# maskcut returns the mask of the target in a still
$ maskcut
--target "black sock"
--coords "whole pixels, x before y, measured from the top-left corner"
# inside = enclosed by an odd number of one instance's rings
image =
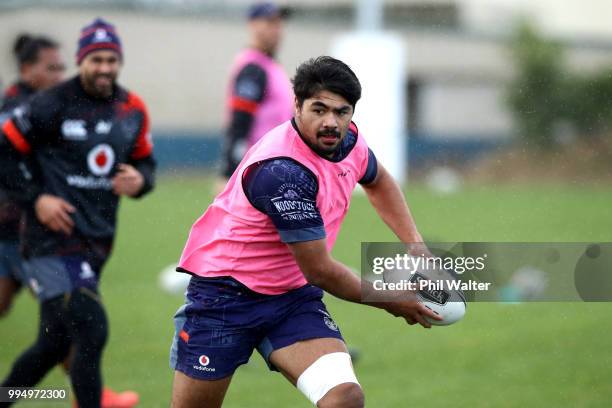
[[[43,302],[40,306],[40,318],[38,338],[33,345],[20,355],[13,365],[10,374],[2,383],[1,387],[31,387],[35,385],[59,362],[67,356],[70,346],[70,336],[63,321],[64,317],[63,298],[56,298]],[[12,403],[0,403],[0,407],[8,407]]]
[[[100,404],[102,384],[101,367],[101,359],[103,350],[108,334],[108,327],[106,315],[102,304],[93,296],[84,292],[74,291],[68,304],[68,329],[73,340],[74,352],[70,369],[70,375],[74,391],[80,408],[98,408]]]
[[[69,352],[71,344],[75,347],[70,370],[70,377],[79,408],[99,408],[102,388],[101,361],[102,353],[108,334],[108,324],[103,306],[94,296],[77,290],[72,293],[67,303],[63,297],[50,300],[42,303],[39,333],[36,343],[23,353],[15,362],[9,375],[2,383],[2,387],[33,387],[58,363],[64,360]],[[13,403],[0,403],[0,408],[7,407]]]

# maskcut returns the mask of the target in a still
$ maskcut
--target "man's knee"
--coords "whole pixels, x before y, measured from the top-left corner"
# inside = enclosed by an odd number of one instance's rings
[[[333,388],[317,403],[317,407],[322,408],[363,408],[365,403],[365,398],[362,389],[358,384],[352,383],[344,383]]]
[[[77,353],[101,353],[106,343],[108,336],[108,323],[105,311],[101,303],[96,299],[86,293],[77,292],[73,292],[69,305],[70,319],[75,344],[77,348]]]
[[[297,388],[314,404],[320,407],[345,407],[350,408],[363,406],[363,394],[354,372],[349,354],[345,352],[334,352],[323,355],[308,367],[298,378],[296,384]]]

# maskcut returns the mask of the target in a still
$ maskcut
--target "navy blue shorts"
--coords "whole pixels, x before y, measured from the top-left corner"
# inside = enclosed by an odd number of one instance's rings
[[[317,338],[335,338],[343,340],[338,327],[332,319],[322,301],[323,291],[315,286],[307,285],[280,295],[265,295],[254,292],[231,277],[205,278],[193,276],[186,292],[186,304],[179,308],[174,318],[175,334],[171,350],[170,367],[196,379],[209,380],[219,379],[232,375],[238,366],[247,363],[255,347],[265,360],[272,371],[276,369],[269,363],[269,357],[272,352],[300,341]]]
[[[31,258],[24,262],[24,276],[33,292],[41,302],[54,298],[81,288],[85,288],[97,294],[99,273],[99,269],[88,261],[82,256],[75,255],[69,256],[55,256],[50,256]]]

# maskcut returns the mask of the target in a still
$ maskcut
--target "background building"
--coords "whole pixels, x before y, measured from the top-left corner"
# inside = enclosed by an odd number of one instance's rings
[[[560,40],[567,46],[569,63],[575,70],[589,70],[612,64],[612,27],[606,19],[612,14],[612,3],[602,0],[556,2],[551,0],[388,0],[384,2],[384,26],[404,39],[406,52],[406,72],[404,85],[407,97],[406,133],[423,142],[414,146],[424,154],[433,147],[449,142],[479,141],[481,146],[513,137],[514,127],[504,99],[507,83],[513,74],[513,63],[507,48],[507,40],[519,18],[529,18],[548,35]],[[244,11],[250,2],[241,0],[219,1],[191,0],[40,1],[30,0],[6,0],[0,4],[0,78],[7,84],[16,74],[10,53],[11,41],[22,31],[43,32],[56,37],[62,44],[68,61],[72,60],[76,47],[76,35],[83,24],[99,14],[116,24],[124,42],[126,63],[120,82],[142,95],[149,105],[159,147],[170,138],[175,142],[164,151],[176,150],[193,153],[193,164],[213,161],[218,150],[218,137],[223,125],[223,107],[228,68],[236,51],[245,45]],[[301,61],[310,57],[328,53],[333,39],[340,34],[353,29],[354,2],[349,0],[288,0],[283,3],[293,8],[293,19],[288,22],[285,39],[279,58],[290,74]],[[208,138],[199,145],[191,139]]]

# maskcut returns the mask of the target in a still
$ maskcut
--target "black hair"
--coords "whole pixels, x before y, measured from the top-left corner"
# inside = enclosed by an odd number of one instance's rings
[[[37,62],[39,57],[40,51],[44,49],[55,49],[59,47],[59,44],[55,41],[45,36],[34,36],[27,34],[20,34],[16,39],[13,46],[13,53],[17,61],[19,67],[25,64],[32,64]]]
[[[308,60],[303,63],[297,68],[295,76],[292,80],[294,93],[299,104],[301,106],[305,100],[313,96],[318,92],[325,90],[343,96],[354,108],[361,95],[361,85],[357,77],[350,67],[340,60],[327,56],[322,56]]]

